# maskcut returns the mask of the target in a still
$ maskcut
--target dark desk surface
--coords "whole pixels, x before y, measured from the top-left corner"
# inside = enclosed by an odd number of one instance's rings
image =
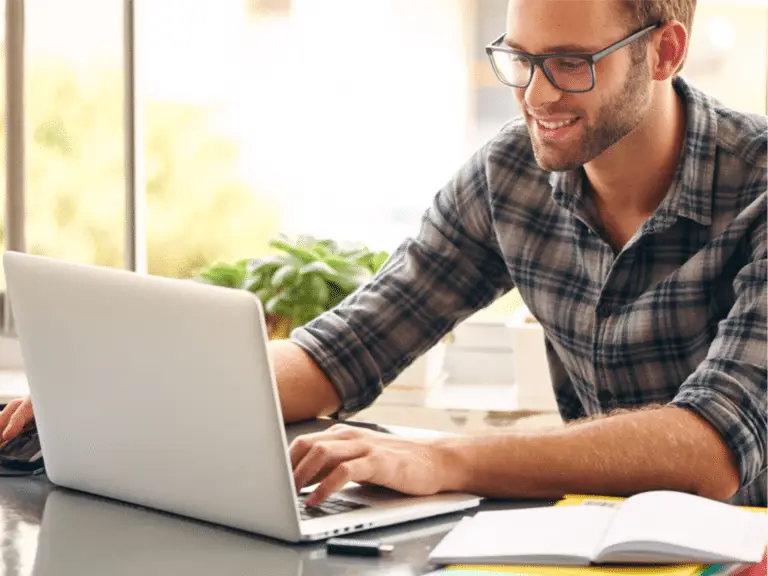
[[[452,514],[359,534],[359,538],[378,538],[395,546],[394,552],[386,557],[373,559],[327,556],[323,543],[292,545],[254,535],[53,486],[44,476],[32,478],[0,478],[0,572],[6,576],[83,576],[186,575],[243,576],[253,574],[284,576],[354,575],[359,576],[385,575],[410,576],[426,574],[438,568],[427,561],[429,552],[463,515],[474,511]],[[484,502],[480,509],[512,508],[547,504],[542,502],[494,502]]]

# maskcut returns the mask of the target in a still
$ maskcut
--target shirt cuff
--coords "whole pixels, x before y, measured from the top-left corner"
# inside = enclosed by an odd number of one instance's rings
[[[684,384],[677,395],[669,404],[673,406],[689,409],[709,423],[720,435],[736,457],[739,466],[741,490],[753,482],[764,470],[765,435],[758,429],[757,422],[729,397],[713,389],[711,385],[697,382]]]
[[[342,319],[331,311],[329,311],[291,332],[290,340],[299,346],[307,353],[326,376],[336,390],[341,402],[341,408],[332,417],[340,419],[349,418],[361,410],[369,407],[382,392],[383,387],[378,367],[363,343]]]

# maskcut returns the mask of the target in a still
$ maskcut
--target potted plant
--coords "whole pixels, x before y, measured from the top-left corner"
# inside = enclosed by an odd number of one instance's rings
[[[221,286],[251,291],[259,298],[264,308],[269,335],[271,339],[287,338],[293,329],[306,323],[322,313],[334,307],[363,284],[370,280],[388,259],[389,255],[383,251],[372,251],[362,244],[342,243],[329,239],[318,239],[304,234],[293,240],[284,235],[270,240],[269,246],[277,252],[264,258],[244,259],[232,264],[218,263],[199,272],[197,280]]]

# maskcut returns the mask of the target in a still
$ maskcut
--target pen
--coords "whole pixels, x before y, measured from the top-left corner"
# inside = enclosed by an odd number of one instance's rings
[[[385,545],[378,541],[373,541],[334,538],[327,540],[326,549],[328,554],[376,557],[393,551],[394,547],[390,545]]]

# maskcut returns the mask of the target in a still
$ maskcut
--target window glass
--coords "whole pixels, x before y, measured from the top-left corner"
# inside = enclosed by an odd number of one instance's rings
[[[688,60],[681,74],[697,86],[736,110],[764,114],[768,113],[768,102],[766,91],[768,68],[766,39],[768,35],[768,6],[762,1],[721,1],[699,2],[691,36]]]
[[[118,267],[123,266],[124,222],[123,85],[122,80],[122,3],[115,1],[73,0],[62,3],[56,0],[36,0],[25,4],[26,67],[25,72],[26,121],[26,248],[28,252],[81,262]]]

